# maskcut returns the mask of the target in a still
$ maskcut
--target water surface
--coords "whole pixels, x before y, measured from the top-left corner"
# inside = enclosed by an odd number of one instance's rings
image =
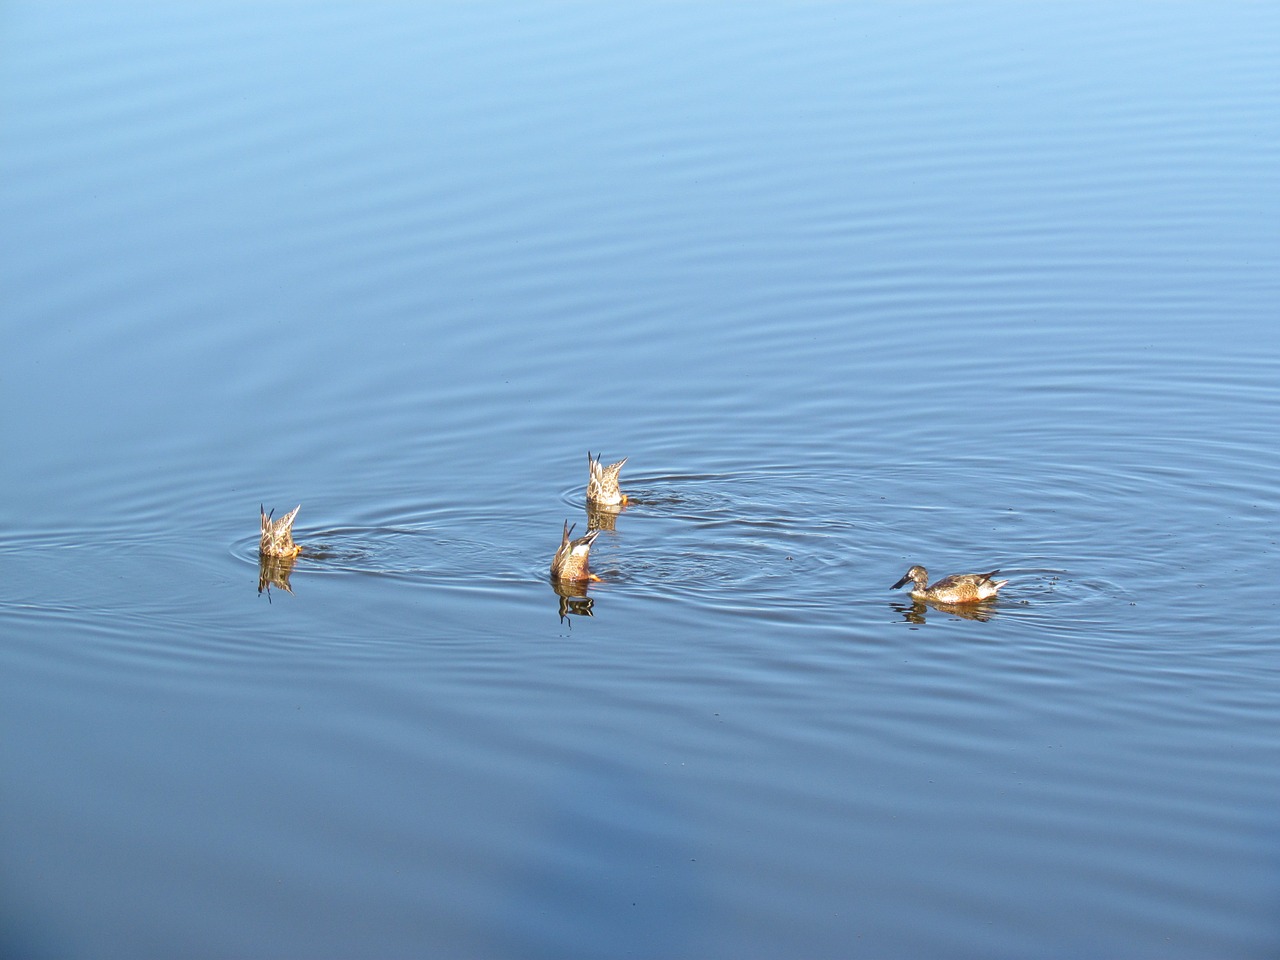
[[[589,7],[187,4],[177,7],[17,4],[0,17],[0,323],[3,335],[0,585],[0,935],[6,956],[1267,957],[1280,948],[1276,605],[1280,400],[1274,318],[1280,275],[1280,22],[1265,6],[847,9],[823,5]],[[587,451],[621,459],[629,503],[592,551],[602,582],[562,599],[545,576],[565,518],[583,528]],[[937,574],[999,567],[1010,581],[998,601],[971,611],[929,608],[887,588],[917,561]],[[259,581],[256,511],[298,505],[303,557],[274,583]]]

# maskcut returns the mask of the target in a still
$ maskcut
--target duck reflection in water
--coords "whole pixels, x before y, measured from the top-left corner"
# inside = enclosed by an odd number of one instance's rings
[[[586,505],[587,525],[588,531],[598,531],[602,530],[612,532],[616,530],[618,516],[624,508],[616,505],[611,506],[603,505],[588,500]]]
[[[891,607],[900,614],[905,622],[917,625],[925,624],[931,607],[935,614],[943,614],[963,619],[985,622],[990,621],[997,611],[994,605],[987,603],[950,604],[912,599],[910,604],[898,602],[891,603]]]
[[[594,599],[585,595],[585,587],[581,587],[582,593],[578,594],[567,592],[565,585],[557,584],[555,588],[559,599],[559,617],[562,622],[571,615],[590,617],[593,616]]]
[[[291,594],[290,576],[296,561],[296,556],[284,557],[275,557],[262,555],[259,559],[259,570],[258,593],[261,594],[266,591],[270,600],[270,587],[276,587]]]
[[[594,599],[588,596],[588,588],[589,580],[574,580],[552,577],[552,586],[558,598],[558,612],[561,622],[571,615],[584,616],[588,617],[593,616]]]

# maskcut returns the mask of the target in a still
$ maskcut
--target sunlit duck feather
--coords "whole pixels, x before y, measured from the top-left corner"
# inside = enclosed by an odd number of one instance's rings
[[[264,557],[285,558],[295,558],[303,548],[292,540],[291,530],[301,505],[277,520],[273,520],[274,509],[269,515],[260,504],[261,524],[260,555]]]
[[[910,596],[916,599],[948,604],[973,603],[993,598],[1008,581],[991,579],[1000,572],[996,570],[981,574],[957,574],[948,576],[929,586],[927,570],[923,566],[915,565],[890,589],[899,589],[909,582],[913,583]]]
[[[566,519],[564,526],[562,541],[553,558],[551,565],[551,574],[553,578],[570,581],[600,581],[599,577],[589,571],[588,564],[590,547],[601,531],[593,529],[581,538],[571,539],[573,528]]]
[[[587,489],[587,499],[591,502],[604,505],[616,505],[625,504],[629,498],[619,489],[619,473],[628,458],[605,466],[601,466],[599,453],[594,459],[588,451],[589,470],[590,474]]]

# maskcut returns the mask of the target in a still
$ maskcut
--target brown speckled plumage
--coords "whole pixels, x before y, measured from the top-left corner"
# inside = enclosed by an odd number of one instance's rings
[[[274,509],[269,515],[260,505],[261,525],[259,556],[278,558],[295,558],[303,548],[293,541],[291,532],[294,521],[300,509],[300,505],[277,520],[273,520]]]
[[[554,556],[551,565],[551,576],[559,580],[572,581],[600,580],[600,578],[590,572],[588,568],[590,546],[599,534],[600,530],[591,530],[582,538],[572,539],[573,526],[565,521],[561,543]]]
[[[993,598],[1008,581],[991,579],[1000,572],[996,570],[981,574],[962,574],[950,575],[930,585],[927,571],[923,566],[915,565],[890,589],[898,589],[911,581],[912,587],[910,594],[913,598],[947,604],[973,603]]]
[[[601,466],[599,453],[594,459],[588,451],[589,470],[590,474],[587,489],[587,498],[589,502],[604,505],[618,505],[627,503],[627,497],[619,488],[619,476],[621,468],[626,462],[627,458],[606,466]]]

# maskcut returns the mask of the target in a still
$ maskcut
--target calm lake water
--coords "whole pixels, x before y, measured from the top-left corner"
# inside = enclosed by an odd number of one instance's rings
[[[1280,8],[1273,5],[794,5],[16,4],[0,11],[0,426],[0,952],[6,957],[1265,958],[1280,955],[1280,342]],[[546,574],[566,518],[585,529],[586,453],[621,460],[630,504],[597,539],[586,596],[560,598]],[[921,606],[889,588],[913,562],[940,574],[1000,568],[1010,582],[997,601],[971,612]],[[299,505],[300,560],[259,585],[257,511]]]

